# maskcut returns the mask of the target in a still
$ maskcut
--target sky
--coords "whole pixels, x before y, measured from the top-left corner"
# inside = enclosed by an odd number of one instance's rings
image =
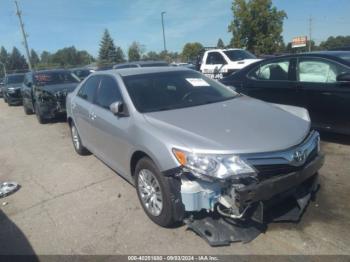
[[[104,29],[108,29],[114,39],[116,45],[120,46],[126,51],[129,45],[135,40],[145,46],[145,51],[162,51],[163,45],[161,18],[161,11],[167,12],[164,16],[167,50],[181,52],[184,43],[197,41],[206,46],[215,46],[219,38],[222,38],[225,44],[229,43],[232,36],[228,31],[228,26],[233,17],[231,9],[232,0],[18,0],[22,10],[25,29],[28,35],[29,47],[40,53],[45,50],[53,52],[61,48],[74,45],[77,49],[84,49],[94,55],[98,54],[99,45]],[[312,35],[317,44],[332,35],[350,35],[350,0],[273,0],[273,4],[279,9],[285,10],[288,16],[284,23],[284,29],[283,36],[286,43],[296,36],[307,35],[309,31],[309,17],[312,16]],[[24,53],[18,19],[15,13],[15,6],[13,0],[0,0],[0,44],[10,51],[15,45]]]

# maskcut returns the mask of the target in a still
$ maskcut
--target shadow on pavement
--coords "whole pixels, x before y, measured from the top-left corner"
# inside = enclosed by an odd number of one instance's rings
[[[36,257],[33,249],[26,237],[23,233],[7,216],[1,209],[0,211],[0,256],[15,255],[30,255],[30,261],[39,261]]]
[[[346,145],[350,145],[350,136],[348,135],[339,134],[322,131],[320,133],[321,139],[322,141],[334,143]]]

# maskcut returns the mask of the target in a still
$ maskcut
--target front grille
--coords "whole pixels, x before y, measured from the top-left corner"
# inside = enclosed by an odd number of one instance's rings
[[[257,170],[258,174],[258,178],[260,181],[265,180],[272,177],[280,175],[284,175],[289,173],[296,172],[303,169],[304,167],[315,159],[318,153],[317,152],[317,147],[315,147],[310,153],[307,158],[305,162],[302,166],[295,166],[288,164],[280,164],[260,165],[254,165],[254,168]]]

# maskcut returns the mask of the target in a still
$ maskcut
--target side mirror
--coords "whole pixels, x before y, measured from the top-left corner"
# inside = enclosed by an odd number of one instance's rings
[[[119,101],[115,101],[117,102],[112,103],[109,108],[110,108],[110,111],[115,115],[120,117],[127,116],[128,116],[128,113],[126,112],[126,108],[123,102]]]
[[[350,73],[343,73],[345,74],[341,74],[337,76],[336,80],[339,82],[350,82]]]

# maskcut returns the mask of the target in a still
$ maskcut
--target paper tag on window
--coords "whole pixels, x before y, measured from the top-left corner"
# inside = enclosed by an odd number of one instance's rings
[[[207,83],[204,79],[198,78],[186,78],[187,81],[194,87],[210,86],[209,83]]]

